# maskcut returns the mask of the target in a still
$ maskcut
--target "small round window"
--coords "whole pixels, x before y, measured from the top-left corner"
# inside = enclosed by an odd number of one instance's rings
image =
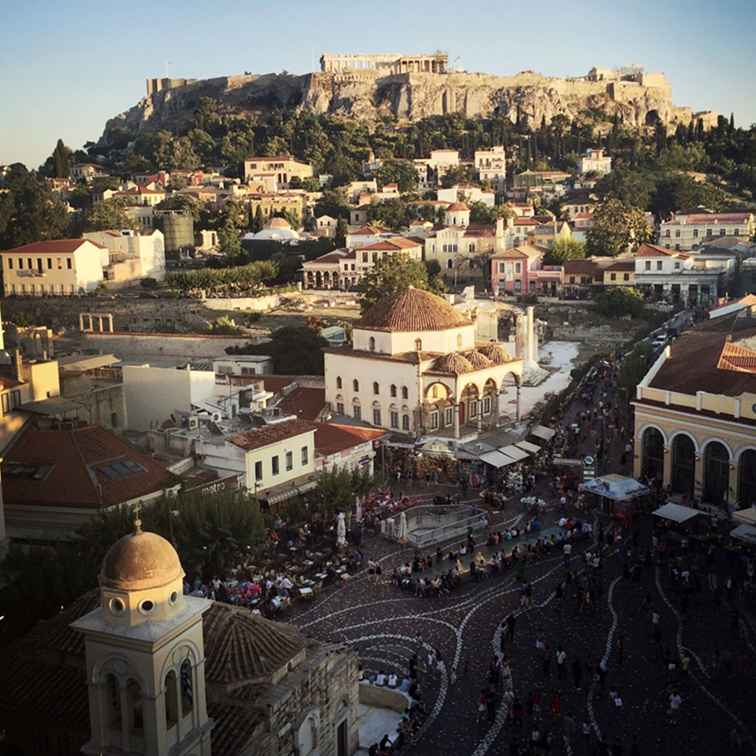
[[[171,604],[174,605],[177,603],[178,597],[178,593],[174,590],[170,595],[170,599],[169,599]]]
[[[150,600],[144,600],[139,604],[139,609],[143,614],[147,614],[151,613],[154,607],[154,603]]]
[[[109,606],[110,610],[114,615],[118,615],[122,614],[125,610],[125,605],[123,601],[119,598],[112,598],[109,602]]]

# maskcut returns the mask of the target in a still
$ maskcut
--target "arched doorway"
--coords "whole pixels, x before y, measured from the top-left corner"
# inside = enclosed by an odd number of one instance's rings
[[[738,502],[741,507],[747,507],[756,505],[756,449],[749,449],[740,454],[739,465],[739,471]]]
[[[642,476],[648,479],[663,480],[664,458],[664,439],[661,433],[658,429],[649,427],[644,432],[642,438]]]
[[[464,425],[466,421],[473,422],[477,420],[479,409],[478,402],[479,394],[477,386],[471,383],[465,386],[460,399],[459,418],[460,426]]]
[[[726,502],[729,486],[729,473],[730,457],[727,449],[721,442],[713,441],[706,446],[704,458],[704,498],[709,503],[720,505]]]
[[[690,437],[684,434],[678,434],[674,439],[672,445],[672,478],[671,483],[673,491],[692,497],[694,492],[695,478],[695,446]]]

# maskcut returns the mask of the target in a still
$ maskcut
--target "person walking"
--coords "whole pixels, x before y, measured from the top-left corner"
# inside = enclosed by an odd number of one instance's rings
[[[566,671],[566,653],[560,645],[557,649],[556,653],[557,675],[559,680],[564,680]]]

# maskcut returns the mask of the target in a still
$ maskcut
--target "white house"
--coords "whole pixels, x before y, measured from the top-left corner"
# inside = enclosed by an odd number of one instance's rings
[[[328,238],[335,238],[338,220],[335,218],[328,215],[323,215],[315,218],[317,236],[321,237]]]
[[[603,175],[610,173],[611,171],[612,158],[604,154],[604,150],[600,148],[595,148],[586,150],[584,155],[580,157],[579,170],[581,174],[593,173]]]
[[[494,146],[491,150],[476,150],[474,154],[474,165],[480,181],[489,181],[498,189],[503,189],[506,181],[506,155],[504,146]]]
[[[87,239],[107,248],[110,253],[110,263],[118,262],[120,258],[137,259],[139,263],[137,277],[142,278],[149,277],[158,280],[163,280],[165,276],[165,249],[163,233],[159,230],[153,230],[141,233],[128,229],[121,230],[109,230],[84,233],[83,238]]]
[[[654,245],[642,244],[634,255],[635,268],[634,273],[635,286],[647,295],[657,299],[663,298],[693,304],[710,304],[723,293],[727,278],[733,267],[732,259],[715,259],[703,258],[699,259],[697,255],[671,251]]]
[[[753,212],[721,213],[679,213],[675,214],[667,221],[661,223],[659,240],[661,245],[668,249],[683,250],[690,250],[717,237],[743,237],[745,241],[756,234],[756,224]]]
[[[480,202],[490,207],[495,206],[495,192],[483,190],[481,187],[469,184],[459,184],[448,188],[439,188],[437,191],[437,197],[439,201],[444,201],[450,203],[465,202],[469,203]]]
[[[48,295],[70,296],[94,291],[104,279],[103,268],[109,264],[109,254],[106,248],[86,239],[62,239],[36,242],[1,251],[4,288],[5,295],[35,296]]]

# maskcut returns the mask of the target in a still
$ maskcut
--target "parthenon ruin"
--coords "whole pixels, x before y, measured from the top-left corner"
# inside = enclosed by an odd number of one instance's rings
[[[441,52],[437,52],[432,54],[404,55],[397,53],[363,54],[323,54],[320,59],[321,71],[326,72],[347,72],[365,70],[374,70],[383,71],[387,74],[418,73],[436,73],[441,74],[447,72],[448,54]]]

